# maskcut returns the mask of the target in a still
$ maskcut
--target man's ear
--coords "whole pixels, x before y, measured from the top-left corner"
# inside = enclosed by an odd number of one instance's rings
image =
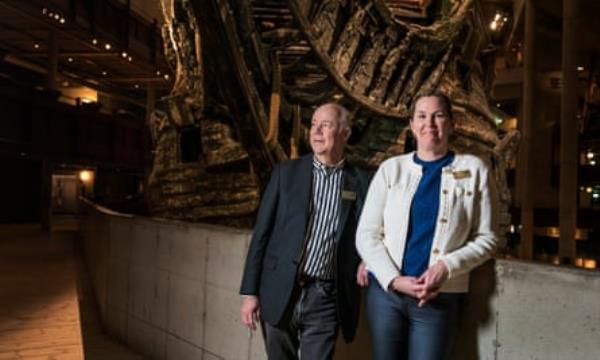
[[[343,132],[344,130],[344,140],[347,142],[349,139],[351,135],[352,131],[350,127],[344,127]]]

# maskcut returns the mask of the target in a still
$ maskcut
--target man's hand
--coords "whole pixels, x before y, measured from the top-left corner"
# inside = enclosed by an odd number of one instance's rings
[[[258,298],[255,296],[243,296],[241,308],[241,320],[248,328],[252,330],[256,330],[257,325],[260,320],[260,307]]]
[[[422,285],[419,284],[416,277],[408,276],[398,276],[390,283],[389,287],[393,290],[397,292],[403,293],[416,298],[418,291],[422,290]]]
[[[358,267],[356,275],[356,280],[358,285],[362,287],[364,287],[368,286],[368,272],[366,268],[366,264],[362,260]]]
[[[422,286],[417,293],[417,297],[420,299],[418,306],[421,307],[429,300],[436,297],[440,288],[448,278],[449,272],[445,264],[441,261],[437,261],[434,265],[427,269],[416,281]]]

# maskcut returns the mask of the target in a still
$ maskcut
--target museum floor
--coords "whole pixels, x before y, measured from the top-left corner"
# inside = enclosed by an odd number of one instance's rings
[[[143,358],[106,335],[101,328],[87,272],[74,245],[77,233],[75,219],[63,218],[54,222],[53,230],[49,233],[41,231],[39,224],[0,225],[0,359],[83,359],[141,359]]]

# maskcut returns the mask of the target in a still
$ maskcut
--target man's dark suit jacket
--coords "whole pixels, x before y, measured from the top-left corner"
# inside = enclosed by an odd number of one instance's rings
[[[280,325],[290,302],[298,273],[307,229],[309,207],[312,195],[313,154],[309,154],[298,159],[284,162],[276,166],[262,199],[247,257],[240,293],[244,295],[258,295],[262,319],[272,325]],[[369,178],[368,173],[346,164],[344,165],[343,192],[339,222],[336,235],[337,249],[336,261],[337,265],[336,274],[337,300],[338,317],[345,340],[349,342],[353,340],[358,321],[360,298],[360,291],[356,281],[356,272],[360,259],[355,248],[355,233],[358,220],[368,186]]]

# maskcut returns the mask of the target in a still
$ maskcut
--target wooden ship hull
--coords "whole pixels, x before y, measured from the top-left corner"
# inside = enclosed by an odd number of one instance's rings
[[[481,10],[475,0],[407,0],[403,1],[301,0],[161,0],[165,16],[164,37],[166,54],[177,76],[170,98],[164,99],[163,112],[155,115],[151,124],[155,142],[154,166],[148,180],[148,203],[152,212],[160,216],[194,221],[218,218],[251,218],[258,205],[260,193],[274,164],[309,151],[307,136],[311,113],[315,106],[328,101],[340,102],[350,109],[354,118],[353,134],[346,153],[350,161],[373,168],[388,157],[406,152],[412,148],[408,126],[408,110],[418,92],[439,89],[452,99],[457,126],[451,146],[456,150],[474,152],[490,159],[495,167],[507,225],[507,212],[510,196],[504,175],[506,165],[515,154],[518,133],[500,134],[487,101],[493,78],[492,58],[483,51],[489,45]],[[182,161],[182,131],[196,127],[199,155],[191,161]]]

